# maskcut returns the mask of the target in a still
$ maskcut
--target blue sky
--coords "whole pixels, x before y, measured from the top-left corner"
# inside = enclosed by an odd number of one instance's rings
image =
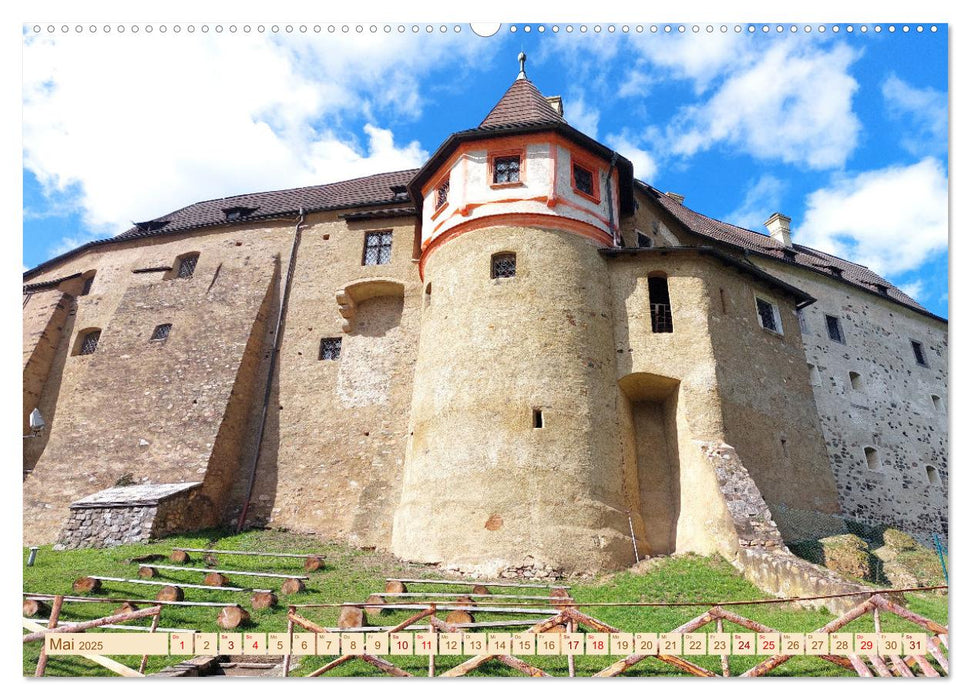
[[[433,32],[363,27],[363,32],[300,31],[259,33],[225,21],[219,34],[211,22],[208,32],[161,31],[73,33],[24,31],[24,266],[30,267],[89,240],[117,235],[133,222],[155,218],[192,202],[239,193],[301,186],[418,166],[450,133],[477,125],[518,74],[517,52],[528,53],[527,75],[545,95],[562,95],[567,119],[573,125],[633,160],[636,175],[662,190],[683,193],[690,208],[757,230],[774,210],[791,216],[795,241],[864,263],[908,292],[933,312],[947,317],[947,27],[889,31],[889,24],[860,26],[791,31],[722,29],[719,24],[669,33],[604,24],[600,32],[559,29],[505,25],[489,39],[435,25]]]

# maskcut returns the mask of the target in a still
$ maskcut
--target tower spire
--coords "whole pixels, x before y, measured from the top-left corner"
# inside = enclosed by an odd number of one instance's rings
[[[525,52],[521,51],[518,56],[518,60],[520,65],[520,71],[516,79],[525,79],[527,78],[525,70],[526,56]]]

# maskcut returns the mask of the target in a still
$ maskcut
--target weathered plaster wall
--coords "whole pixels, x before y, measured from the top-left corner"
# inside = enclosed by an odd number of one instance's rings
[[[196,237],[190,250],[203,250],[192,279],[148,280],[131,272],[147,254],[171,261],[186,248],[185,242],[173,241],[99,254],[99,259],[78,261],[85,269],[96,268],[99,276],[90,295],[79,298],[71,337],[64,336],[58,350],[57,383],[48,382],[43,399],[57,405],[48,418],[51,432],[42,456],[24,485],[24,537],[32,543],[53,541],[67,515],[68,503],[122,480],[154,483],[204,480],[199,496],[209,498],[209,505],[198,509],[197,527],[219,523],[231,481],[235,478],[239,446],[245,438],[238,416],[249,406],[256,357],[262,350],[250,339],[261,332],[267,294],[279,268],[271,253],[273,236],[257,238],[249,246],[231,236]],[[79,335],[91,327],[103,329],[96,353],[84,356],[74,355]],[[153,329],[160,323],[173,323],[167,341],[149,341]],[[65,273],[56,270],[45,273],[57,277]]]
[[[72,307],[73,297],[58,289],[49,289],[25,295],[23,313],[23,435],[29,435],[29,415],[40,403],[44,388],[48,382],[59,344],[64,334],[69,312]],[[43,434],[24,442],[25,454],[32,458],[43,449],[38,445],[28,444],[47,440]],[[25,462],[25,470],[33,467],[34,458]]]
[[[839,494],[842,511],[848,518],[872,524],[892,525],[929,541],[931,533],[947,534],[948,450],[948,338],[947,325],[817,273],[759,259],[757,264],[818,298],[816,303],[804,310],[806,361],[816,367],[821,381],[813,390]],[[829,339],[825,315],[839,317],[846,344]],[[868,469],[863,447],[875,447],[880,463],[879,469]],[[922,342],[928,367],[917,365],[910,340]],[[926,471],[928,464],[937,470],[941,483],[929,483]],[[860,373],[861,389],[852,389],[849,372]],[[931,395],[940,396],[940,409],[935,406]]]
[[[398,219],[344,222],[331,213],[312,216],[302,231],[266,429],[248,520],[344,540],[360,546],[390,547],[392,515],[401,486],[422,291],[413,257],[414,220]],[[344,332],[336,298],[337,291],[353,283],[371,280],[397,280],[403,287],[400,295],[375,297],[358,304],[349,334]],[[390,263],[379,265],[362,265],[366,232],[393,230]],[[318,360],[321,338],[341,338],[340,360]],[[252,454],[242,460],[248,469]]]

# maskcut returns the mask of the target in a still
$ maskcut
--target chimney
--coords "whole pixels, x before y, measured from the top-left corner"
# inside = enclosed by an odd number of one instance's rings
[[[665,195],[675,200],[679,204],[683,204],[685,197],[684,195],[672,192],[665,192]]]
[[[548,103],[559,116],[563,117],[563,109],[562,98],[559,96],[549,96],[545,98]]]
[[[790,233],[790,227],[791,219],[776,211],[764,224],[768,230],[771,237],[781,243],[787,248],[792,248],[792,243]]]

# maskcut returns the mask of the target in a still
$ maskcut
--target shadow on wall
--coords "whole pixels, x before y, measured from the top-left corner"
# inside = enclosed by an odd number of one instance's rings
[[[630,425],[636,457],[637,504],[644,527],[644,536],[651,556],[674,553],[676,546],[677,525],[680,514],[680,460],[677,429],[678,381],[671,378],[645,373],[634,373],[621,379],[619,385],[628,402],[631,419]]]

